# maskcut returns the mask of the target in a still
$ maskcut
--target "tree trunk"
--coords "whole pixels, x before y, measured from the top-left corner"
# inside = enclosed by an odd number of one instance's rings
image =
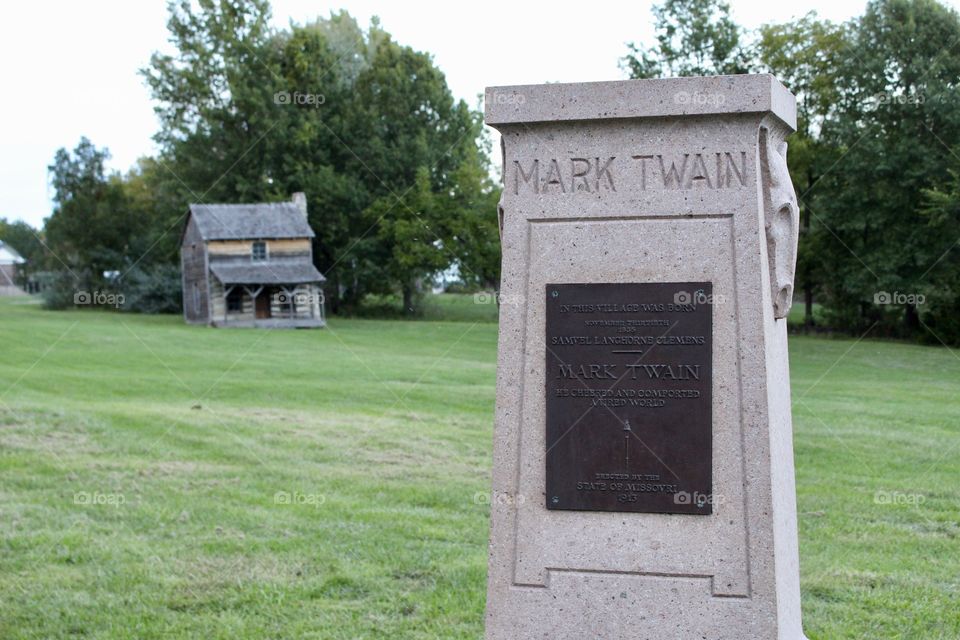
[[[340,309],[340,280],[338,272],[334,269],[331,274],[331,278],[327,281],[326,286],[320,285],[324,293],[324,300],[327,304],[327,308],[332,316],[339,313]]]
[[[916,305],[912,304],[907,304],[905,307],[905,311],[904,320],[908,335],[914,335],[920,326],[919,314]]]
[[[402,288],[403,302],[403,311],[404,315],[413,316],[415,311],[414,304],[414,283],[405,283]]]

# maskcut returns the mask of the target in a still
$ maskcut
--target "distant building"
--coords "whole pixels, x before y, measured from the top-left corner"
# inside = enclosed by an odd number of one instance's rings
[[[19,266],[26,262],[17,251],[0,240],[0,295],[19,295],[25,292],[16,284]]]
[[[325,279],[313,265],[312,240],[315,236],[307,221],[306,199],[303,193],[296,193],[291,202],[278,203],[190,205],[188,218],[181,240],[181,254],[184,316],[187,323],[242,327],[323,327],[324,323],[322,284]]]

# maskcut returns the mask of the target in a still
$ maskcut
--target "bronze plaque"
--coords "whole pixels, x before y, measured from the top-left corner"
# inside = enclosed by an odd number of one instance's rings
[[[548,509],[691,514],[712,514],[712,285],[708,282],[681,283],[551,284],[546,286],[546,505]]]

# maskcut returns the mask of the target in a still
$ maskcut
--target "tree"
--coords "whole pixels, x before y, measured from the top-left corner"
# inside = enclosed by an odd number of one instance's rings
[[[497,212],[502,188],[491,180],[487,160],[488,154],[484,152],[465,162],[458,168],[453,180],[454,186],[447,201],[448,211],[446,215],[449,251],[452,255],[460,278],[468,288],[499,289],[501,260],[500,235]]]
[[[749,55],[741,45],[742,29],[731,18],[729,4],[720,0],[665,0],[662,4],[653,6],[658,45],[645,49],[634,43],[628,43],[630,53],[622,60],[630,76],[635,79],[674,76],[741,74],[749,72]]]
[[[470,110],[463,101],[454,101],[443,76],[427,55],[399,45],[381,34],[369,66],[358,75],[345,134],[354,160],[346,164],[346,172],[363,176],[368,192],[378,198],[377,215],[371,222],[366,215],[360,238],[371,228],[382,227],[389,230],[375,236],[382,239],[392,236],[398,228],[414,234],[411,224],[419,225],[418,238],[437,245],[435,250],[415,253],[423,260],[424,276],[444,270],[457,260],[449,221],[441,225],[436,219],[430,224],[423,218],[410,218],[407,191],[418,196],[417,202],[423,203],[424,178],[437,201],[434,206],[452,218],[469,218],[475,199],[482,198],[484,171],[471,171],[468,167],[482,167],[485,160],[477,143],[482,127],[479,114]],[[391,246],[375,246],[369,242],[355,242],[350,250],[356,270],[354,281],[363,287],[349,291],[354,302],[367,291],[382,292],[385,286],[400,286],[408,301],[415,303],[408,278],[397,279],[401,272],[411,272],[393,265],[386,279],[378,274],[377,264],[386,256],[396,256]],[[495,208],[488,211],[490,223],[495,224]],[[453,210],[451,203],[456,200],[460,208]]]
[[[452,261],[442,236],[446,235],[447,211],[442,202],[442,197],[431,190],[429,171],[422,167],[416,176],[414,187],[407,190],[399,201],[391,195],[382,197],[374,202],[364,213],[364,218],[376,232],[375,252],[378,257],[377,265],[384,281],[400,283],[404,314],[411,315],[417,313],[424,280],[448,267]]]
[[[138,268],[142,269],[154,266],[179,266],[179,242],[184,212],[182,188],[156,158],[141,158],[134,167],[123,176],[122,183],[127,206],[138,223],[138,232],[130,241],[123,274]]]
[[[285,128],[284,111],[273,109],[275,97],[281,89],[282,80],[277,73],[276,53],[281,43],[272,38],[268,25],[270,10],[266,0],[219,1],[201,0],[196,9],[190,0],[171,3],[168,27],[177,55],[153,54],[149,67],[141,71],[157,103],[155,108],[161,127],[155,138],[161,148],[160,162],[180,185],[184,196],[181,213],[189,201],[248,201],[262,199],[271,191],[271,176],[266,167],[267,155],[260,144],[271,131]]]
[[[947,246],[930,267],[923,279],[930,283],[926,288],[924,328],[928,331],[924,336],[931,342],[944,341],[954,345],[960,345],[960,167],[955,166],[950,172],[950,178],[945,184],[935,186],[925,192],[926,203],[922,210],[937,237],[942,238]]]
[[[944,295],[933,287],[930,276],[946,264],[940,258],[955,239],[943,237],[923,205],[931,192],[951,183],[950,167],[957,164],[952,151],[960,142],[960,106],[955,99],[960,67],[960,51],[942,45],[960,41],[960,21],[956,12],[930,0],[874,0],[851,28],[851,46],[844,48],[839,76],[836,115],[825,120],[822,137],[839,151],[835,168],[823,174],[815,190],[814,207],[821,222],[816,232],[822,262],[830,267],[824,270],[824,288],[835,326],[859,333],[878,322],[881,333],[904,336],[924,334],[918,296]],[[903,304],[887,304],[883,293],[904,295]]]
[[[47,242],[57,261],[69,270],[88,273],[94,284],[103,279],[103,272],[122,269],[126,257],[130,252],[130,243],[140,229],[138,220],[128,205],[120,175],[106,175],[105,163],[109,156],[109,150],[97,149],[87,138],[82,138],[72,153],[62,148],[56,152],[53,164],[48,167],[54,192],[54,210],[45,227]]]

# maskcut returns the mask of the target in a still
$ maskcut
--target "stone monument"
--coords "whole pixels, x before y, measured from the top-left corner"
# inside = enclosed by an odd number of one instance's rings
[[[802,640],[786,318],[792,300],[799,211],[787,168],[785,136],[795,129],[795,98],[769,74],[719,77],[500,87],[486,89],[486,123],[502,132],[503,188],[499,219],[503,252],[491,535],[486,627],[487,639]]]

